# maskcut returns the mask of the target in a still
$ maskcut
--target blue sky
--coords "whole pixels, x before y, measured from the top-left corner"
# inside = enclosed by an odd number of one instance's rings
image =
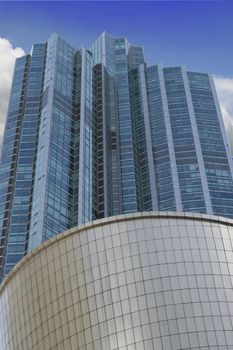
[[[115,36],[125,36],[133,43],[144,46],[146,59],[150,63],[162,63],[166,65],[174,65],[185,64],[190,70],[206,71],[223,76],[233,76],[233,0],[207,1],[187,1],[85,1],[60,1],[56,2],[40,1],[22,2],[4,1],[0,2],[0,36],[9,39],[13,45],[23,48],[26,52],[30,51],[32,43],[46,41],[52,32],[57,32],[65,39],[76,47],[88,47],[101,32],[105,30]]]

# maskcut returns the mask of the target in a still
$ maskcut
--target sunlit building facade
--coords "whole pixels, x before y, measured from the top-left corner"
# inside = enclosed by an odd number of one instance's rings
[[[229,148],[212,78],[210,74],[189,72],[183,67],[147,66],[142,47],[131,45],[125,38],[115,38],[103,32],[89,50],[76,49],[53,33],[47,43],[33,45],[32,53],[16,60],[2,151],[0,174],[0,278],[6,276],[17,261],[42,242],[67,229],[93,220],[125,213],[156,210],[215,214],[233,218],[233,181]]]
[[[143,350],[227,350],[233,349],[233,220],[225,218],[201,214],[154,211],[115,216],[98,220],[71,229],[50,239],[36,248],[19,262],[0,286],[0,349],[9,350]]]

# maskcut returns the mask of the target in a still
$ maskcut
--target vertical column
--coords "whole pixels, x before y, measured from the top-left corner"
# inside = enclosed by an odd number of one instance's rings
[[[95,174],[94,179],[96,185],[95,188],[95,192],[94,213],[97,215],[93,218],[103,218],[111,215],[111,196],[110,176],[109,172],[111,164],[110,157],[110,132],[109,125],[110,121],[109,110],[109,92],[108,75],[103,64],[96,64],[94,71],[94,103],[95,109],[94,111],[93,134],[95,138],[95,144],[93,148],[93,154],[95,162],[93,165]]]
[[[182,204],[180,191],[179,182],[177,168],[175,154],[171,128],[169,112],[167,100],[166,91],[163,72],[163,68],[160,66],[158,66],[158,69],[160,85],[162,100],[163,109],[166,128],[167,139],[169,152],[170,160],[171,164],[171,168],[173,183],[174,192],[175,196],[176,208],[177,211],[183,211]]]
[[[28,249],[31,250],[37,246],[43,241],[44,223],[44,215],[46,207],[46,195],[48,175],[49,150],[50,146],[50,141],[52,117],[52,113],[54,94],[54,85],[56,65],[56,60],[58,36],[54,33],[48,41],[45,69],[43,93],[46,98],[41,113],[41,119],[38,136],[37,157],[35,171],[33,197],[29,235]]]
[[[109,193],[111,190],[109,186],[109,172],[108,170],[110,166],[109,151],[109,119],[108,121],[109,115],[109,109],[108,102],[109,104],[108,93],[109,88],[108,84],[106,87],[108,77],[106,76],[107,74],[105,70],[104,66],[102,66],[102,72],[101,70],[102,76],[102,93],[103,101],[102,99],[103,107],[102,105],[103,111],[103,115],[102,113],[103,119],[102,118],[103,126],[103,131],[102,129],[103,135],[102,143],[103,155],[103,180],[104,202],[104,217],[111,215],[111,206],[109,202],[110,193]]]
[[[121,194],[122,188],[121,183],[120,164],[119,143],[119,139],[117,131],[118,131],[118,120],[117,99],[117,95],[116,80],[114,76],[109,76],[109,106],[110,128],[111,150],[111,180],[112,202],[112,214],[115,215],[122,213],[122,201]]]
[[[153,161],[152,143],[151,139],[151,135],[150,124],[148,108],[147,93],[145,77],[144,65],[142,64],[139,68],[141,87],[142,101],[143,115],[145,128],[146,140],[147,157],[148,161],[149,174],[149,178],[151,190],[151,194],[152,210],[158,210],[158,202],[157,197],[156,180],[155,171]]]
[[[0,282],[4,275],[5,263],[9,234],[11,230],[12,205],[13,205],[17,168],[19,156],[20,140],[21,138],[23,121],[24,117],[25,103],[29,70],[31,57],[27,55],[16,60],[8,110],[5,128],[2,149],[2,154],[0,170]],[[19,232],[23,233],[23,246],[25,242],[26,226],[25,222],[20,223],[20,221],[15,223],[13,230],[16,236]],[[12,251],[11,260],[7,262],[12,265],[23,256],[19,255]]]
[[[120,173],[121,189],[122,209],[123,213],[134,212],[138,210],[137,195],[136,170],[134,147],[133,142],[133,137],[134,129],[132,119],[132,113],[130,97],[130,83],[129,76],[128,51],[128,43],[124,38],[115,39],[116,80],[117,92],[118,125],[119,150],[120,158]]]
[[[187,102],[188,109],[190,117],[190,121],[194,140],[197,157],[197,160],[199,168],[204,197],[206,209],[207,213],[212,214],[213,214],[212,206],[211,201],[208,185],[205,168],[202,152],[201,147],[195,115],[191,96],[188,79],[186,70],[182,66],[181,69],[184,85]]]
[[[92,183],[92,173],[93,169],[92,154],[93,149],[92,144],[93,140],[92,129],[92,59],[91,56],[86,50],[82,49],[80,50],[81,57],[81,86],[80,109],[80,146],[79,161],[79,172],[78,217],[78,224],[82,224],[92,220],[92,202],[93,198]]]

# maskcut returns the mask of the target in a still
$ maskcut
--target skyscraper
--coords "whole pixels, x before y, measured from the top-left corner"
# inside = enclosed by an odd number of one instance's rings
[[[183,67],[146,66],[143,48],[132,45],[124,38],[115,38],[103,32],[89,50],[75,49],[54,33],[45,44],[35,44],[31,54],[17,59],[14,74],[4,137],[0,173],[0,278],[7,274],[18,260],[45,240],[66,229],[95,219],[129,212],[154,210],[183,211],[214,214],[233,218],[233,173],[226,135],[212,77],[208,74],[189,72]]]

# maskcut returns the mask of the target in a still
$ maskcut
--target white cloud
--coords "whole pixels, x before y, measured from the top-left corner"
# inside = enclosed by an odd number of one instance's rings
[[[19,47],[14,48],[8,39],[2,38],[0,36],[0,149],[1,147],[2,139],[4,128],[5,119],[7,111],[10,91],[13,72],[14,67],[15,59],[25,54],[23,49]]]
[[[223,77],[215,76],[214,79],[217,92],[224,121],[227,133],[230,147],[233,155],[233,76],[232,78],[228,77]]]

